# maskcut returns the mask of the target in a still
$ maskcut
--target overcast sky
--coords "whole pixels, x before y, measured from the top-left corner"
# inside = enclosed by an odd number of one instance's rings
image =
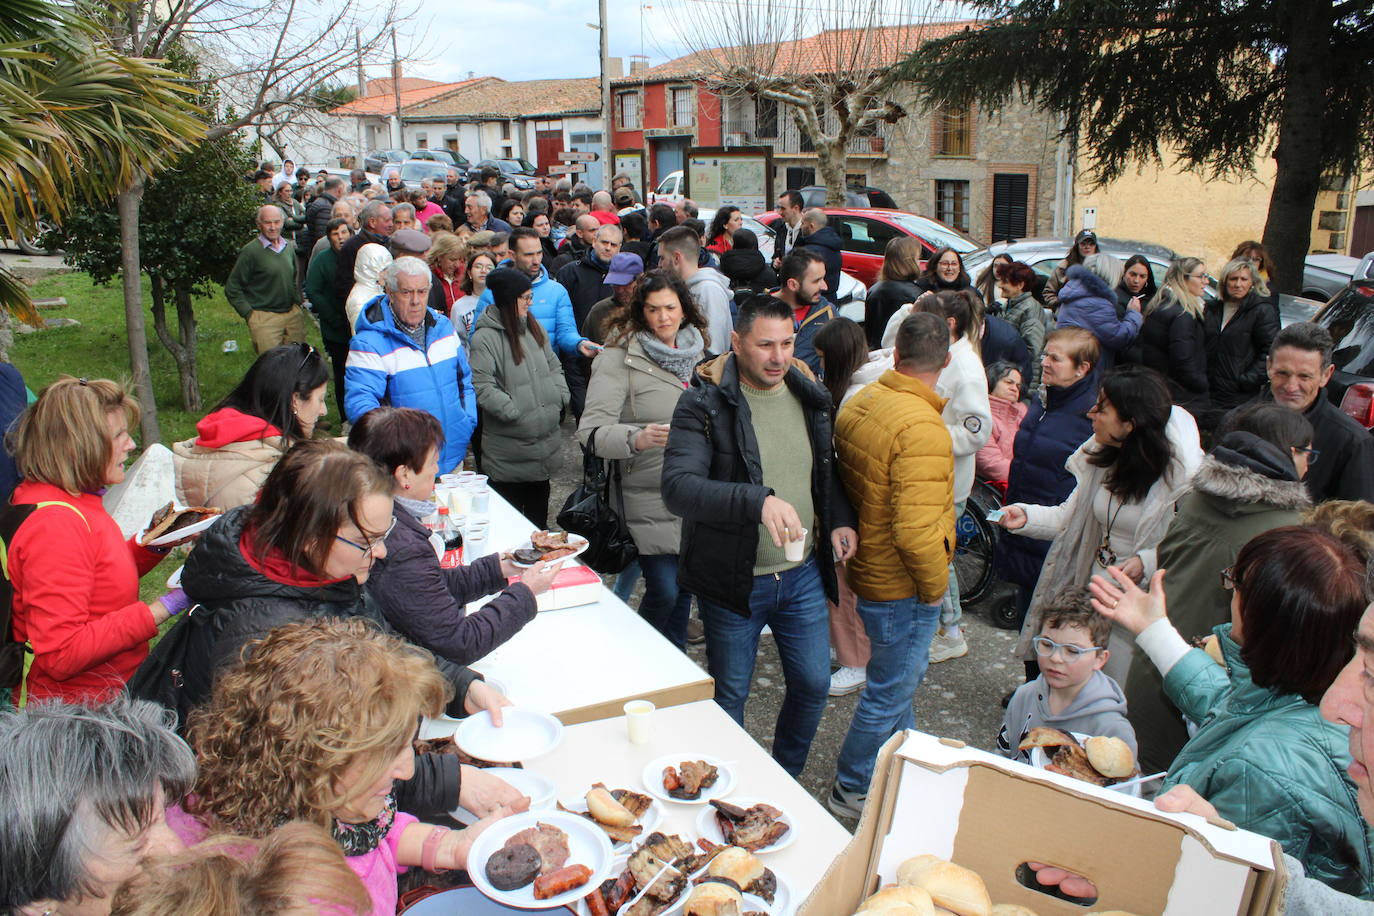
[[[469,72],[512,80],[598,76],[598,32],[585,24],[597,22],[597,0],[491,0],[472,4],[422,3],[420,21],[428,26],[415,29],[418,46],[427,52],[426,59],[406,65],[405,74],[447,81],[465,79]],[[632,55],[645,54],[651,67],[687,52],[672,24],[683,17],[676,11],[685,0],[608,0],[609,56],[623,58],[626,72]],[[941,8],[940,18],[953,18],[968,13],[947,0],[930,0]],[[851,0],[798,0],[798,4],[836,7]],[[927,0],[876,0],[909,9]],[[740,2],[736,0],[693,0],[700,3]],[[787,4],[788,0],[772,0],[777,5]],[[385,76],[380,68],[370,75]],[[867,5],[875,0],[858,0]]]

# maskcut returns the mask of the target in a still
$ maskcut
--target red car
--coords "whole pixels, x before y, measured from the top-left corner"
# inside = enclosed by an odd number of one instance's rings
[[[888,241],[901,236],[913,236],[921,241],[924,250],[923,261],[940,248],[947,246],[964,255],[981,247],[953,229],[937,221],[906,211],[878,208],[827,208],[822,208],[841,240],[842,250],[842,270],[869,288],[877,281]],[[781,216],[775,211],[770,211],[755,217],[777,234],[781,226]]]

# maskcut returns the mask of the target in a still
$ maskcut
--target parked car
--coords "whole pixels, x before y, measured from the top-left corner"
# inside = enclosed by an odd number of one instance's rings
[[[922,242],[923,260],[942,247],[948,246],[964,255],[978,250],[978,245],[955,230],[937,221],[910,212],[884,208],[822,208],[828,217],[828,223],[842,239],[842,270],[868,287],[878,279],[888,241],[901,236],[913,236]],[[782,218],[775,210],[757,216],[758,220],[776,231]]]
[[[1030,265],[1037,273],[1048,278],[1073,245],[1071,239],[1031,238],[1020,241],[996,243],[964,256],[966,269],[976,284],[995,256],[1004,252],[1014,259]],[[1170,264],[1180,255],[1164,246],[1146,242],[1098,237],[1099,249],[1122,260],[1138,253],[1144,255],[1150,264],[1156,287],[1161,284]],[[1322,301],[1280,293],[1278,301],[1281,322],[1284,326],[1297,321],[1312,320]],[[1209,275],[1209,287],[1204,293],[1205,299],[1216,299],[1217,282],[1214,275]]]
[[[424,160],[440,162],[451,168],[458,169],[460,180],[466,180],[468,171],[471,167],[471,162],[458,151],[444,148],[434,148],[432,149],[419,149],[411,151],[410,158],[414,160]]]
[[[313,178],[318,176],[320,172],[324,172],[330,176],[342,177],[346,183],[351,182],[351,169],[332,166],[307,164],[300,167],[309,170]],[[369,182],[379,186],[383,183],[381,175],[367,170],[366,177]]]
[[[409,152],[403,149],[370,150],[365,156],[363,166],[366,171],[379,173],[384,165],[388,163],[399,163],[411,158]]]
[[[482,169],[490,167],[496,168],[502,173],[499,183],[503,185],[508,181],[520,190],[528,190],[534,188],[534,179],[537,170],[535,166],[527,160],[518,157],[506,159],[484,159],[469,167],[470,174],[475,178]]]
[[[870,186],[848,185],[846,189],[846,206],[853,208],[874,208],[899,209],[894,199],[886,191]],[[822,207],[826,206],[827,188],[813,185],[798,189],[802,196],[804,208]]]
[[[841,315],[862,324],[867,288],[864,283],[842,271],[836,296],[835,302]],[[742,228],[747,229],[754,233],[758,239],[760,251],[766,261],[771,262],[775,248],[775,238],[773,230],[757,219],[749,216],[742,216]],[[715,208],[699,209],[698,217],[709,226],[716,213]]]
[[[1335,341],[1333,360],[1335,371],[1326,389],[1329,397],[1344,412],[1366,427],[1374,430],[1374,252],[1360,260],[1347,285],[1327,302],[1313,320],[1330,331]]]
[[[414,189],[420,188],[422,180],[438,178],[446,183],[449,166],[441,162],[430,160],[408,160],[399,164],[391,163],[383,166],[380,176],[380,183],[384,186],[387,179],[393,174],[398,174],[407,188]]]
[[[1362,262],[1359,258],[1336,254],[1308,254],[1305,259],[1301,296],[1325,302],[1344,290]]]
[[[685,198],[684,189],[685,179],[683,170],[676,170],[669,173],[663,178],[655,189],[649,193],[647,203],[651,205],[658,203],[662,203],[672,206]]]

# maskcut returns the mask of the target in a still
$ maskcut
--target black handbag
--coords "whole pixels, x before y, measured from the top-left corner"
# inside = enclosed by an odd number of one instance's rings
[[[588,538],[589,546],[579,559],[598,573],[607,574],[619,573],[638,557],[638,550],[624,520],[623,492],[619,461],[612,461],[612,470],[609,478],[605,467],[606,461],[596,456],[593,445],[599,428],[593,431],[584,450],[584,477],[582,482],[569,496],[555,519],[564,530]],[[612,507],[610,497],[612,482],[618,494],[619,511]]]

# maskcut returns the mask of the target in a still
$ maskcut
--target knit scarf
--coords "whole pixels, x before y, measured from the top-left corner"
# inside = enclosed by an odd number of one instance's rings
[[[332,820],[331,834],[347,858],[363,855],[375,849],[390,831],[393,823],[397,808],[394,796],[388,795],[383,810],[376,819],[362,824],[347,823],[336,819]]]
[[[435,501],[418,500],[398,495],[394,497],[395,503],[416,519],[423,519],[437,512],[438,508]]]
[[[692,370],[700,360],[704,349],[704,343],[701,333],[692,325],[685,325],[679,329],[675,339],[675,346],[671,347],[660,341],[653,333],[646,331],[637,332],[636,337],[648,357],[662,368],[678,377],[685,386],[690,380]]]

